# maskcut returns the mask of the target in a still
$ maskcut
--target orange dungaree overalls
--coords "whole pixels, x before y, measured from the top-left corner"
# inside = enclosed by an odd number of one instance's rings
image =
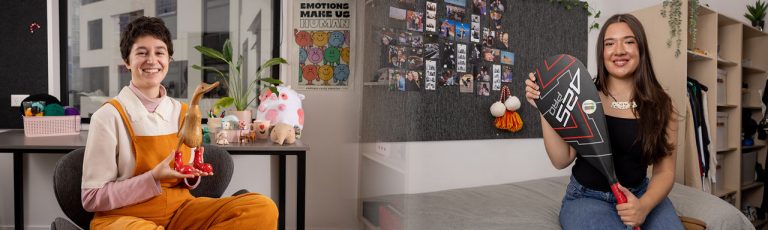
[[[254,193],[243,194],[238,196],[222,198],[193,197],[187,188],[175,186],[181,182],[181,179],[161,180],[162,193],[144,202],[104,212],[97,212],[91,222],[91,229],[238,229],[265,229],[274,230],[277,226],[278,211],[273,201],[268,197]],[[157,136],[135,136],[130,121],[123,108],[115,98],[108,102],[117,109],[123,121],[130,136],[136,163],[134,177],[151,170],[173,151],[178,141],[177,133]],[[189,162],[190,156],[190,149],[182,144],[183,162]],[[179,120],[180,128],[187,109],[187,105],[183,103]]]

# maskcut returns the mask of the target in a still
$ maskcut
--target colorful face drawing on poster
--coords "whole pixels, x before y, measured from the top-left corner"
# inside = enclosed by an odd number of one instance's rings
[[[307,31],[300,31],[296,29],[294,29],[295,39],[296,44],[300,47],[305,49],[312,45],[312,39],[311,34]]]
[[[354,27],[354,9],[355,1],[347,1],[341,0],[325,4],[302,4],[303,2],[316,3],[315,1],[301,0],[295,4],[296,17],[293,26],[295,44],[291,44],[295,49],[296,55],[290,56],[294,63],[299,62],[298,74],[299,78],[292,81],[289,85],[293,86],[298,90],[348,89],[353,84],[349,84],[355,79],[351,74],[353,67],[350,62],[355,58],[351,48],[354,40],[351,36],[350,30]],[[382,31],[381,43],[396,43],[393,31]],[[405,20],[406,11],[393,8],[390,16],[398,20]],[[396,56],[398,50],[394,50]],[[394,60],[400,61],[399,57]]]
[[[501,66],[499,65],[492,65],[492,90],[497,91],[501,89]]]
[[[420,32],[423,31],[424,24],[424,20],[423,13],[414,11],[408,10],[406,19],[407,23],[407,29],[409,30],[416,31]]]
[[[350,64],[349,60],[350,54],[350,48],[348,47],[343,47],[341,51],[341,58],[343,63],[345,63]]]
[[[427,60],[426,63],[426,67],[425,71],[426,75],[425,84],[425,89],[428,90],[435,90],[436,88],[436,80],[437,72],[436,65],[437,65],[436,61],[432,60]]]
[[[329,36],[328,43],[331,47],[335,47],[337,48],[342,47],[343,43],[344,45],[344,40],[345,40],[343,32],[339,31],[333,31],[332,33],[331,31]]]
[[[501,63],[503,64],[510,65],[514,65],[514,62],[515,58],[514,53],[506,51],[502,51],[501,54]]]
[[[313,85],[313,81],[317,79],[318,75],[318,67],[315,65],[303,65],[301,70],[302,76],[306,81],[306,85]]]
[[[333,47],[327,47],[326,49],[325,47],[324,58],[324,64],[329,64],[335,66],[339,64],[341,55],[341,50],[340,52],[339,48]]]
[[[487,6],[486,1],[488,0],[471,0],[473,4],[473,12],[474,14],[483,15],[487,15]]]
[[[502,77],[502,82],[509,83],[507,82],[512,82],[513,75],[512,70],[513,69],[509,66],[503,66]]]
[[[446,17],[449,19],[460,22],[463,21],[465,14],[465,10],[464,8],[452,5],[446,4]]]
[[[308,55],[305,49],[303,48],[299,48],[299,64],[301,65],[305,64],[306,61],[308,57]]]
[[[321,48],[315,47],[313,47],[309,49],[308,57],[309,61],[313,64],[319,64],[322,60],[323,62],[324,53],[323,55],[324,50]]]
[[[468,74],[463,74],[460,79],[460,85],[459,83],[461,93],[473,93],[474,84],[473,82],[473,78],[472,74],[470,74],[466,73]]]
[[[334,84],[342,86],[347,84],[347,80],[348,80],[350,74],[348,65],[344,64],[339,64],[341,65],[336,66],[334,70],[333,76],[333,80]]]

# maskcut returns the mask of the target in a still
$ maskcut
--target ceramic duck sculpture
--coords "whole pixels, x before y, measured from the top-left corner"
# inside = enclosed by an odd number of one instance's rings
[[[179,149],[182,143],[191,148],[195,148],[194,155],[194,167],[204,172],[208,172],[209,173],[213,171],[210,164],[204,164],[202,161],[202,156],[203,152],[201,151],[202,139],[202,124],[202,115],[199,107],[199,103],[204,93],[206,93],[219,86],[219,81],[212,84],[202,83],[198,85],[194,93],[180,130],[178,134],[179,140],[175,151],[176,170],[186,174],[191,173],[192,170],[191,165],[183,165],[181,158],[181,153]]]

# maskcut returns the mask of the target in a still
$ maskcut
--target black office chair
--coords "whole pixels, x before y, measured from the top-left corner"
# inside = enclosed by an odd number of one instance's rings
[[[53,182],[56,198],[61,208],[69,219],[58,217],[51,223],[51,229],[56,230],[85,229],[89,229],[93,213],[88,212],[82,207],[81,192],[82,167],[84,155],[84,148],[80,148],[69,153],[62,157],[57,163],[54,170]],[[195,190],[191,190],[191,194],[196,197],[206,197],[219,198],[227,188],[233,173],[234,164],[232,159],[227,151],[212,145],[204,145],[205,149],[204,161],[214,166],[214,175],[203,179]],[[236,195],[249,192],[243,189],[233,194]]]

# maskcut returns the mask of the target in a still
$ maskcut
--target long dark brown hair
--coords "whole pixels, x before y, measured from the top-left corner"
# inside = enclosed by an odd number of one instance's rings
[[[600,91],[607,95],[611,95],[607,87],[607,83],[609,74],[604,63],[604,41],[607,28],[613,23],[626,23],[635,36],[639,52],[639,65],[633,74],[634,84],[634,93],[631,98],[637,103],[637,107],[633,112],[635,116],[639,118],[638,142],[642,145],[642,161],[648,165],[657,163],[664,157],[670,155],[676,146],[668,141],[667,127],[674,112],[671,98],[664,90],[658,81],[653,68],[644,29],[639,20],[630,14],[618,14],[609,18],[605,23],[600,32],[596,47],[597,63],[597,76],[595,84]]]

